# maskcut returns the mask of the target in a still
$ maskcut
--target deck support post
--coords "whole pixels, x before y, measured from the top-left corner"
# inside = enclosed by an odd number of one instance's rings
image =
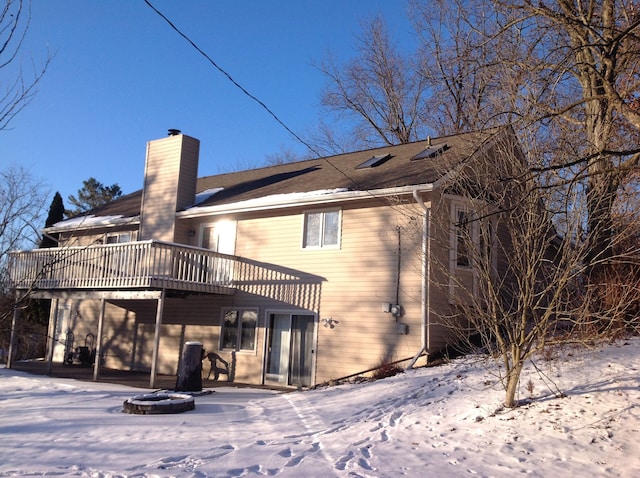
[[[14,350],[15,335],[15,331],[19,309],[16,305],[13,311],[12,323],[11,324],[10,338],[6,368],[10,369],[12,366]]]
[[[102,352],[102,343],[103,327],[105,311],[105,299],[101,299],[100,311],[99,318],[97,335],[96,342],[94,362],[93,380],[97,381],[99,377],[99,370]]]
[[[165,298],[165,290],[163,289],[159,298],[157,306],[155,329],[154,344],[151,368],[150,388],[156,388],[156,384],[157,366],[159,351],[160,340],[162,321],[163,310]]]
[[[49,334],[48,338],[49,340],[47,352],[47,376],[52,374],[53,363],[54,349],[56,343],[56,339],[58,318],[58,311],[59,299],[52,299],[51,304],[49,320]],[[67,358],[63,356],[63,363]]]

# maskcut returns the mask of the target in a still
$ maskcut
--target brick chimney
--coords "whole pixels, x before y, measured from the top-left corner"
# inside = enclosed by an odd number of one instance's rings
[[[196,139],[183,134],[178,130],[169,130],[169,137],[147,142],[146,159],[140,221],[139,240],[155,239],[170,242],[175,242],[175,213],[194,204],[195,200],[200,141]]]

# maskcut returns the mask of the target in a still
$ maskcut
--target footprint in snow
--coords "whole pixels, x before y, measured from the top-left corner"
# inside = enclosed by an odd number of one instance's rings
[[[368,459],[371,458],[370,446],[371,445],[360,448],[360,452],[364,457]]]
[[[304,458],[304,455],[299,455],[290,460],[284,465],[287,467],[292,467],[297,466],[301,463]]]
[[[342,457],[336,462],[335,467],[339,470],[345,470],[348,463],[354,456],[354,454],[352,451],[348,451],[350,452],[346,455]]]
[[[390,421],[390,425],[392,426],[396,426],[398,423],[403,414],[402,412],[394,412],[391,416]]]
[[[281,457],[291,457],[293,454],[292,450],[289,448],[283,450],[278,453]]]
[[[368,460],[364,459],[365,458],[360,458],[358,462],[358,463],[360,466],[362,468],[369,471],[373,471],[375,469],[369,464]]]

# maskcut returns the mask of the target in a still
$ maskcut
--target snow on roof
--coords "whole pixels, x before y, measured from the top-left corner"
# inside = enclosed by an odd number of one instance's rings
[[[269,195],[223,205],[226,207],[233,208],[238,207],[257,207],[276,203],[281,204],[294,204],[302,200],[335,194],[339,193],[348,192],[349,188],[337,188],[333,189],[326,189],[304,192],[289,193]],[[205,208],[209,206],[198,206],[202,201],[196,201],[196,205],[189,209],[192,211],[201,207]],[[215,188],[202,192],[212,191],[219,192],[224,188]],[[216,193],[211,193],[209,197]]]
[[[200,192],[196,194],[194,205],[194,207],[210,198],[210,197],[223,190],[225,188],[219,187],[215,188],[210,188]]]
[[[110,226],[129,223],[137,219],[137,217],[125,217],[122,215],[98,216],[92,215],[87,215],[85,216],[79,216],[55,223],[51,228],[56,229],[80,229],[101,226]]]

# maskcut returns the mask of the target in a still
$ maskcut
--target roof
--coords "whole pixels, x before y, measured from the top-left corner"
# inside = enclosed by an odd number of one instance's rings
[[[459,135],[383,147],[316,159],[308,160],[198,178],[196,193],[210,192],[199,196],[204,199],[195,206],[201,210],[210,208],[223,209],[239,203],[277,196],[286,204],[287,200],[293,206],[302,194],[318,193],[327,197],[333,194],[360,191],[375,195],[377,191],[421,185],[432,185],[458,161],[472,153],[473,146],[478,144],[478,134],[468,133]],[[98,221],[106,216],[111,218],[129,221],[140,214],[142,191],[138,190],[87,212],[84,216],[87,227],[90,217]]]

